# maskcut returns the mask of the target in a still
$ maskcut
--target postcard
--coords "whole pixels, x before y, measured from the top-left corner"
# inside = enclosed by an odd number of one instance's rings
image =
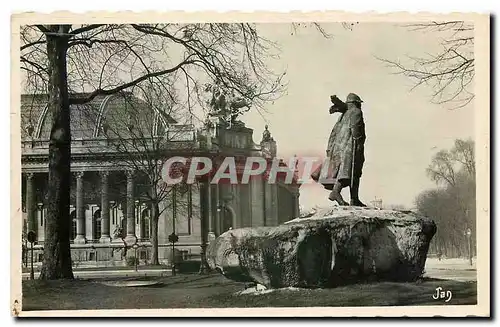
[[[12,15],[11,182],[11,311],[17,317],[91,316],[194,317],[326,317],[490,317],[490,83],[490,16],[483,14],[301,12],[279,13],[90,12],[85,14],[57,12],[49,14],[23,13]]]

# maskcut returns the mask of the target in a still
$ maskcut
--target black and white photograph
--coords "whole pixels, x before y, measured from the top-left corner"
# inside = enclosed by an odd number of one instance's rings
[[[459,13],[450,14],[248,13],[166,13],[151,15],[136,13],[80,14],[67,12],[47,14],[25,13],[12,15],[11,182],[11,313],[17,317],[166,316],[260,316],[490,317],[490,85],[490,18],[487,14]]]

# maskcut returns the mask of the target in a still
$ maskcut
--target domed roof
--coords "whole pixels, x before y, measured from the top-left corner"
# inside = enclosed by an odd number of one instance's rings
[[[122,92],[117,94],[104,96],[98,96],[88,103],[80,105],[71,105],[70,112],[72,139],[88,139],[106,137],[113,137],[109,134],[119,137],[132,136],[125,126],[140,127],[142,134],[152,136],[151,131],[156,135],[161,134],[166,125],[177,123],[171,116],[164,112],[154,111],[147,103],[127,92]],[[21,96],[21,140],[32,139],[48,140],[50,136],[52,115],[47,106],[48,95],[44,94],[37,95],[25,94]],[[76,94],[72,96],[83,96],[83,94]]]

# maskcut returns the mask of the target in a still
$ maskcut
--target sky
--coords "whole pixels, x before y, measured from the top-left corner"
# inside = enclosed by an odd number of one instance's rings
[[[329,116],[330,95],[335,94],[344,99],[350,91],[358,94],[364,101],[363,108],[366,127],[365,162],[360,189],[360,199],[367,204],[376,198],[383,200],[384,205],[401,205],[413,208],[415,197],[422,191],[436,186],[424,173],[433,156],[438,150],[452,147],[455,139],[474,137],[474,115],[472,103],[460,109],[452,109],[448,106],[431,103],[432,88],[425,86],[412,90],[413,82],[403,75],[396,74],[376,57],[394,60],[440,51],[440,34],[416,31],[389,23],[361,23],[348,30],[337,24],[325,24],[321,25],[333,36],[327,39],[313,28],[301,28],[292,36],[290,24],[260,24],[258,29],[264,37],[278,42],[281,52],[279,60],[269,59],[268,65],[276,71],[287,70],[288,93],[265,108],[265,112],[251,111],[241,116],[247,127],[254,128],[254,142],[259,143],[266,123],[277,143],[278,155],[287,160],[292,156],[323,156],[331,130],[338,118],[337,114]],[[300,203],[305,208],[328,205],[328,191],[318,184],[308,183],[301,186]],[[349,200],[347,187],[342,195]]]

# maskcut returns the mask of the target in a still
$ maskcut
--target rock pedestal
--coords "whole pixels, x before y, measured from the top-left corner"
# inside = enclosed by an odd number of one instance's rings
[[[436,232],[436,226],[434,222],[409,211],[385,210],[355,207],[332,207],[319,210],[308,217],[295,219],[276,227],[243,228],[230,230],[221,235],[208,246],[207,260],[211,268],[217,270],[227,278],[237,281],[258,283],[268,288],[297,287],[313,288],[320,287],[330,287],[369,280],[415,281],[422,275],[424,268],[430,241]]]

